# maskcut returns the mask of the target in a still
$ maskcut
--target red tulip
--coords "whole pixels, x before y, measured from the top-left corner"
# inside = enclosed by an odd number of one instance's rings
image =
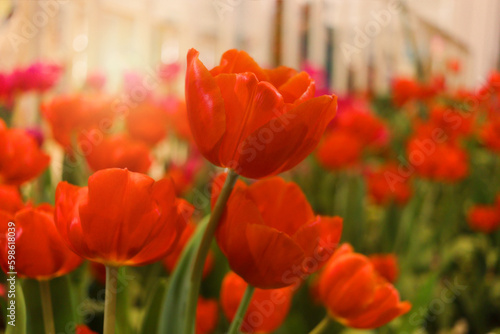
[[[320,268],[328,259],[333,252],[340,238],[342,227],[342,219],[338,217],[315,216],[303,193],[296,184],[286,182],[278,176],[257,182],[247,187],[241,180],[237,183],[229,199],[216,233],[216,238],[219,246],[228,259],[231,269],[253,286],[265,289],[282,287],[299,284],[301,280]],[[213,205],[220,189],[213,186]]]
[[[420,138],[416,137],[409,140],[407,151],[409,161],[413,166],[418,174],[423,177],[442,182],[458,182],[467,176],[469,169],[467,152],[456,144],[452,143],[445,143],[441,144],[433,141],[429,138]]]
[[[87,162],[90,168],[94,171],[109,168],[126,168],[133,172],[146,173],[149,169],[152,162],[152,158],[149,147],[141,141],[136,141],[125,135],[118,134],[103,139],[103,141],[93,147],[86,156]]]
[[[495,117],[490,117],[489,121],[483,126],[480,133],[480,137],[485,146],[493,152],[500,153],[500,116]]]
[[[5,211],[9,213],[13,214],[24,207],[23,201],[19,192],[17,188],[13,186],[4,185],[0,185],[0,211]]]
[[[76,331],[75,334],[98,334],[98,333],[91,330],[86,326],[84,325],[79,325],[76,327]]]
[[[294,69],[281,67],[271,70],[261,69],[245,51],[229,50],[222,57],[220,65],[209,71],[198,58],[199,52],[193,49],[188,52],[188,65],[186,77],[186,102],[189,121],[194,139],[201,153],[214,165],[231,168],[244,177],[261,178],[283,172],[292,168],[312,152],[318,143],[327,125],[335,115],[337,98],[333,95],[314,98],[315,88],[313,81],[306,72],[297,73]]]
[[[131,137],[142,141],[151,146],[153,146],[166,137],[167,131],[168,120],[166,111],[158,104],[150,101],[148,101],[138,105],[137,107],[130,109],[129,113],[126,116],[126,123],[127,129]]]
[[[288,287],[277,289],[255,289],[240,329],[243,333],[270,333],[276,330],[284,321],[289,311],[293,294],[293,289]],[[233,272],[229,272],[225,277],[222,283],[220,300],[224,314],[232,322],[248,284],[243,279]]]
[[[53,137],[68,153],[72,153],[72,144],[73,138],[78,139],[83,136],[87,137],[88,142],[92,144],[100,138],[110,129],[114,117],[109,98],[101,95],[73,95],[71,96],[58,96],[48,103],[42,105],[42,114],[50,125]]]
[[[369,259],[361,254],[354,253],[350,245],[345,244],[334,254],[324,268],[319,279],[319,293],[331,316],[346,326],[361,329],[370,329],[382,326],[395,318],[408,312],[412,305],[408,302],[401,302],[398,291],[377,272]]]
[[[198,301],[196,315],[196,334],[208,334],[213,333],[217,326],[218,320],[218,304],[216,300],[212,299],[206,299],[199,296]]]
[[[392,91],[393,101],[396,106],[402,106],[408,102],[419,98],[420,92],[420,87],[419,83],[412,79],[408,78],[395,78],[392,83]]]
[[[334,130],[327,134],[318,147],[316,155],[320,163],[326,168],[333,170],[337,170],[354,166],[360,162],[363,149],[363,144],[360,139],[346,131],[341,130],[337,131]]]
[[[375,254],[369,256],[369,259],[376,271],[390,283],[394,283],[398,276],[399,271],[397,261],[397,257],[393,254]]]
[[[480,205],[476,205],[471,208],[468,213],[467,221],[471,229],[485,233],[492,233],[500,228],[500,210],[496,206]]]
[[[367,177],[367,191],[373,201],[377,204],[382,205],[386,205],[393,201],[394,201],[398,204],[403,205],[411,198],[412,192],[411,187],[409,183],[409,179],[400,175],[397,165],[393,163],[389,163],[375,171],[369,171]]]
[[[0,184],[20,185],[37,177],[46,169],[51,158],[40,149],[35,139],[23,130],[19,129],[7,129],[1,119],[0,121]]]
[[[0,224],[2,237],[0,241],[0,265],[5,272],[16,271],[19,276],[42,280],[46,280],[67,274],[79,266],[83,260],[68,249],[58,232],[54,223],[53,212],[53,207],[47,204],[35,208],[29,207],[19,210],[14,216],[0,210]],[[10,270],[8,254],[9,248],[8,242],[12,241],[15,243],[15,270]],[[11,236],[15,228],[15,241]]]
[[[77,187],[64,182],[59,183],[56,192],[56,205],[55,220],[62,237],[73,251],[86,259],[112,266],[129,265],[141,265],[151,263],[163,258],[173,250],[192,212],[192,208],[183,201],[175,197],[175,189],[170,180],[164,179],[157,182],[144,174],[134,173],[124,169],[106,169],[97,172],[88,179],[88,187]]]

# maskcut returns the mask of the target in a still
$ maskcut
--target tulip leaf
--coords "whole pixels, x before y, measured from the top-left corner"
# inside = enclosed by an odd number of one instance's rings
[[[162,280],[154,283],[154,287],[151,289],[153,290],[147,305],[140,332],[140,334],[145,334],[156,333],[158,329],[158,322],[160,314],[161,306],[166,289],[166,280]]]
[[[197,229],[183,251],[180,259],[177,264],[175,269],[170,278],[168,287],[166,291],[160,313],[160,319],[157,334],[179,333],[184,333],[184,326],[186,314],[187,297],[191,286],[189,277],[194,260],[196,256],[196,252],[200,243],[208,222],[208,216],[199,225]]]
[[[9,325],[12,319],[6,317],[6,329],[5,334],[26,334],[26,307],[25,300],[22,287],[20,283],[16,282],[15,310],[15,326]],[[6,308],[4,312],[7,312],[6,316],[9,314]]]
[[[57,333],[61,332],[63,333],[67,332],[69,328],[74,328],[78,323],[75,315],[72,298],[73,298],[70,282],[68,276],[64,276],[51,280],[50,285],[52,303],[52,307],[54,314],[54,324]],[[26,305],[27,321],[27,329],[30,334],[44,334],[43,315],[41,303],[41,299],[39,285],[38,281],[30,279],[26,279],[23,283],[25,298],[30,302]]]

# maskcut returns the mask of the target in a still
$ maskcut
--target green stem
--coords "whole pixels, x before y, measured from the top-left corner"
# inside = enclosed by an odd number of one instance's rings
[[[251,300],[253,294],[255,290],[254,286],[248,285],[246,289],[237,311],[234,317],[229,329],[228,334],[235,334],[239,333],[239,329],[242,323],[247,310]]]
[[[332,321],[330,317],[327,314],[323,319],[309,334],[318,334],[325,333],[326,330],[329,326]]]
[[[44,323],[45,333],[48,334],[55,334],[55,330],[52,305],[50,289],[50,282],[47,280],[40,280],[39,283],[41,298]]]
[[[195,330],[195,324],[197,304],[200,287],[204,265],[217,227],[238,176],[234,171],[230,170],[224,184],[211,215],[206,229],[197,252],[190,279],[191,283],[191,287],[189,291],[187,302],[185,329],[185,334],[192,334]]]
[[[118,280],[118,268],[116,267],[106,265],[106,296],[105,300],[104,321],[104,325],[103,334],[115,334],[116,310],[117,284]]]

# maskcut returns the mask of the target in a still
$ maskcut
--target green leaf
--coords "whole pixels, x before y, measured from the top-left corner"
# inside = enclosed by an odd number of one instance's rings
[[[163,299],[167,288],[167,283],[165,280],[161,280],[154,283],[153,292],[147,306],[144,317],[142,323],[140,334],[145,334],[156,333],[158,330],[159,317]]]
[[[55,328],[57,333],[61,332],[64,333],[78,324],[78,320],[75,315],[73,299],[73,294],[68,275],[50,280],[50,286]],[[23,281],[23,287],[26,299],[30,301],[26,306],[27,320],[27,329],[30,334],[44,334],[43,314],[42,310],[39,284],[37,280],[27,279]]]
[[[20,283],[16,282],[15,310],[15,326],[8,325],[11,320],[12,319],[6,318],[6,329],[5,334],[26,334],[26,307],[25,300],[22,287]]]
[[[194,260],[196,256],[196,252],[200,243],[208,222],[208,215],[202,221],[186,246],[176,267],[170,278],[170,283],[165,295],[160,314],[160,319],[157,334],[180,333],[184,333],[184,326],[186,314],[186,308],[188,292],[192,286],[189,278]]]

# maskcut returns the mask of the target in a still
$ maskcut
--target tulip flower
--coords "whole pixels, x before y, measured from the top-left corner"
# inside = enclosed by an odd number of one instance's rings
[[[24,206],[23,201],[21,195],[16,187],[12,186],[4,185],[0,185],[0,211],[5,211],[9,213],[14,214]]]
[[[484,145],[493,152],[500,153],[500,116],[495,117],[490,117],[490,119],[482,128],[480,133],[480,137]]]
[[[10,231],[15,231],[15,238],[12,239],[15,244],[16,257],[15,258],[15,270],[20,277],[26,277],[39,280],[47,280],[64,275],[70,272],[80,265],[82,259],[71,251],[66,245],[58,232],[54,223],[53,212],[53,207],[47,204],[36,207],[27,207],[16,212],[12,215],[0,210],[0,216],[1,232],[3,236],[0,241],[0,251],[1,255],[0,264],[2,268],[5,272],[11,272],[8,262],[8,251],[9,249],[7,241],[11,241],[11,235]]]
[[[375,254],[368,257],[373,266],[380,276],[384,277],[388,282],[393,283],[395,282],[398,276],[399,268],[398,270],[397,257],[393,254]]]
[[[396,106],[400,107],[408,102],[419,98],[421,90],[419,83],[413,79],[409,78],[395,78],[392,83],[392,95],[393,101]]]
[[[338,249],[325,266],[319,278],[319,294],[328,310],[330,316],[346,326],[361,329],[371,329],[379,327],[408,312],[412,305],[408,302],[401,302],[398,291],[378,273],[370,260],[361,254],[354,253],[350,245],[345,244]]]
[[[167,124],[168,120],[167,113],[160,105],[151,101],[147,101],[140,104],[135,108],[131,108],[126,116],[126,126],[129,133],[132,138],[142,141],[150,146],[153,146],[167,136]]]
[[[468,212],[467,221],[471,229],[485,233],[492,233],[500,228],[500,207],[485,205],[476,205],[471,208]]]
[[[0,184],[20,185],[37,177],[46,169],[51,158],[40,149],[35,139],[23,130],[19,129],[7,129],[4,122],[0,119]]]
[[[75,334],[98,334],[98,333],[91,330],[86,326],[84,325],[78,325],[76,328]]]
[[[401,176],[395,163],[389,163],[376,170],[369,170],[366,177],[367,183],[367,192],[374,203],[381,205],[386,205],[393,201],[400,205],[404,205],[411,198],[412,190],[408,178]]]
[[[271,333],[280,327],[288,314],[291,304],[293,293],[293,288],[288,287],[277,289],[256,289],[252,296],[247,310],[241,322],[240,330],[244,333]],[[231,321],[236,321],[240,319],[234,319],[242,299],[247,288],[247,284],[243,279],[233,272],[229,272],[225,277],[222,283],[220,299],[223,311],[227,318]]]
[[[186,92],[186,101],[188,116],[194,140],[203,156],[215,165],[232,169],[240,175],[251,178],[261,178],[286,171],[294,167],[312,152],[318,143],[327,125],[336,114],[336,96],[332,95],[315,97],[315,84],[308,74],[304,72],[298,73],[292,69],[284,67],[268,70],[262,69],[245,51],[229,50],[223,54],[220,65],[209,71],[198,58],[199,52],[191,48],[187,55]]]
[[[152,163],[152,158],[149,147],[145,144],[143,142],[134,140],[125,135],[118,134],[106,137],[92,148],[85,157],[90,168],[94,171],[110,168],[126,168],[132,172],[147,173]]]
[[[79,139],[80,145],[82,144],[82,137],[85,137],[90,144],[94,145],[102,139],[104,133],[110,129],[114,116],[109,99],[102,95],[73,95],[69,96],[58,96],[49,102],[42,105],[42,115],[49,124],[51,129],[53,138],[64,148],[67,153],[73,153],[72,144],[73,138]]]
[[[332,131],[326,134],[324,139],[320,144],[316,153],[316,156],[321,165],[330,170],[337,170],[352,167],[359,163],[361,159],[363,148],[363,144],[361,140],[346,131]]]
[[[104,169],[93,174],[88,181],[88,187],[77,187],[61,181],[56,188],[56,204],[55,221],[60,234],[70,248],[77,254],[89,260],[106,265],[106,297],[104,321],[104,334],[114,334],[115,323],[117,267],[127,265],[135,266],[148,264],[163,258],[175,249],[176,244],[181,235],[192,212],[192,207],[183,200],[176,198],[174,185],[168,178],[156,182],[151,178],[143,174],[131,172],[125,169]]]
[[[219,246],[228,259],[230,267],[248,283],[255,287],[264,289],[277,288],[299,284],[301,280],[320,268],[333,253],[341,235],[342,219],[338,217],[315,216],[310,205],[299,187],[294,183],[288,183],[278,177],[259,181],[247,187],[241,180],[236,185],[230,197],[216,232],[216,238]],[[213,186],[213,204],[218,196],[219,188]]]
[[[113,266],[142,265],[154,262],[164,257],[173,250],[185,227],[192,210],[183,200],[176,198],[174,186],[168,178],[156,182],[148,176],[123,169],[106,169],[97,172],[89,178],[88,187],[78,187],[65,182],[60,182],[56,191],[56,207],[55,218],[57,227],[64,240],[74,252],[89,260]]]
[[[202,297],[198,297],[198,302],[196,316],[196,334],[208,334],[213,333],[217,326],[218,320],[218,304],[216,300],[212,299],[206,299]]]

